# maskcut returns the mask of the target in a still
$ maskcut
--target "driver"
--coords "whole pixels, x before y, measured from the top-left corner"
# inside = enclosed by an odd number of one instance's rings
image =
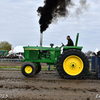
[[[74,44],[69,35],[68,37],[67,35],[66,39],[68,40],[68,44],[65,46],[74,46]]]

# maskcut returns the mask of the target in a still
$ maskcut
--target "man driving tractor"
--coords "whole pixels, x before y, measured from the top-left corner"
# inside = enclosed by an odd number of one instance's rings
[[[74,46],[74,44],[71,38],[69,37],[71,36],[67,36],[66,39],[68,40],[68,44],[65,46]]]

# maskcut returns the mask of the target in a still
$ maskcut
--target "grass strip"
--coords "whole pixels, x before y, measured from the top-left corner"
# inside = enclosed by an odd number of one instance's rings
[[[13,66],[15,67],[9,66],[0,66],[1,71],[2,69],[5,70],[21,70],[21,66]],[[42,70],[48,70],[48,67],[42,67],[41,71]],[[56,70],[56,68],[54,67],[50,67],[50,70]]]

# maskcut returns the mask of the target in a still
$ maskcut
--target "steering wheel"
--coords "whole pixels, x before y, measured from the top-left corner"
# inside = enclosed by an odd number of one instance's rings
[[[61,42],[62,46],[64,46],[63,42],[62,44]]]

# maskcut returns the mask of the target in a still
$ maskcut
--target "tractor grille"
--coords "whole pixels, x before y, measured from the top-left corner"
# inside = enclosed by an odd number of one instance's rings
[[[37,60],[38,58],[38,50],[29,50],[29,59],[32,59]]]

